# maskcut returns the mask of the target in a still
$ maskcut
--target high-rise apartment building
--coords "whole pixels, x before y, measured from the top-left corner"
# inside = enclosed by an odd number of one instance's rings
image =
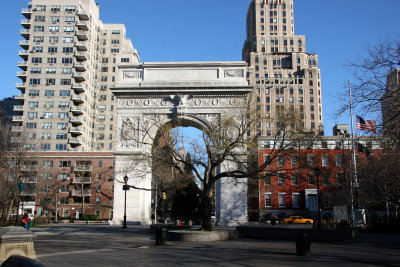
[[[20,22],[23,27],[20,32],[23,38],[19,44],[24,49],[19,52],[19,56],[24,60],[17,63],[21,70],[16,75],[23,81],[17,84],[17,88],[22,92],[14,97],[22,101],[21,105],[14,106],[14,110],[20,112],[13,120],[15,134],[25,132],[30,142],[35,145],[37,150],[45,152],[58,151],[90,152],[95,151],[113,151],[116,134],[116,129],[114,120],[116,115],[116,106],[114,97],[109,88],[115,84],[118,76],[118,70],[117,65],[127,63],[139,63],[139,57],[130,40],[125,38],[125,26],[120,24],[103,24],[99,17],[99,7],[94,0],[70,0],[66,2],[55,0],[34,0],[28,3],[28,8],[22,9],[22,13],[25,18]]]
[[[386,90],[382,99],[381,108],[382,108],[383,130],[386,135],[399,136],[400,131],[399,124],[400,119],[399,118],[399,101],[400,79],[400,69],[396,69],[389,73],[387,79]]]
[[[27,142],[34,151],[38,151],[33,158],[25,163],[28,167],[20,170],[19,181],[27,185],[21,194],[19,213],[27,211],[36,211],[37,216],[56,211],[60,217],[78,218],[84,214],[95,214],[102,218],[108,219],[112,217],[114,148],[116,140],[116,100],[109,89],[116,84],[119,73],[118,65],[139,63],[139,57],[130,40],[125,37],[125,26],[121,24],[103,24],[99,17],[99,7],[94,0],[34,0],[28,3],[28,8],[22,9],[21,34],[23,38],[19,43],[22,48],[18,55],[24,60],[17,63],[21,70],[16,74],[21,80],[16,86],[22,93],[13,97],[21,103],[14,106],[12,122],[13,142]]]
[[[280,127],[278,119],[290,113],[298,115],[290,126],[303,131],[313,131],[319,134],[323,132],[323,128],[320,71],[318,67],[318,55],[306,53],[306,41],[305,36],[294,35],[294,17],[293,0],[254,0],[250,3],[247,15],[247,36],[242,53],[243,60],[247,61],[249,65],[247,75],[250,85],[254,86],[251,103],[262,120],[258,123],[257,134],[261,136],[270,136],[275,134],[276,129]]]

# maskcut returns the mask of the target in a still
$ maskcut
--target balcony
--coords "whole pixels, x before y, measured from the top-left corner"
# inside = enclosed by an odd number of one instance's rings
[[[39,168],[38,169],[38,165],[26,165],[22,167],[21,170],[21,171],[28,172],[37,172]]]
[[[22,91],[24,91],[26,88],[26,83],[24,82],[19,82],[21,83],[16,83],[16,88]]]
[[[21,25],[26,29],[30,29],[31,25],[31,20],[29,19],[22,19],[21,21]]]
[[[19,143],[22,142],[22,137],[11,137],[11,142],[15,143]]]
[[[91,25],[87,22],[83,21],[78,21],[76,22],[76,26],[77,26],[79,30],[83,30],[87,31],[91,29]]]
[[[29,39],[30,33],[31,32],[27,29],[22,29],[21,28],[20,33],[24,38]]]
[[[78,196],[82,197],[82,195],[83,195],[81,190],[72,190],[71,192],[71,196],[80,197]],[[85,196],[90,196],[91,194],[91,190],[85,190],[83,191],[84,195]]]
[[[68,143],[74,145],[82,145],[84,142],[82,138],[77,138],[71,137],[73,138],[69,138]]]
[[[78,71],[87,71],[88,69],[88,65],[85,63],[79,62],[77,62],[73,64],[73,67]]]
[[[24,127],[20,126],[13,125],[11,129],[12,132],[22,132],[23,128]]]
[[[74,72],[72,76],[75,80],[77,82],[82,82],[88,80],[88,77],[86,73],[84,72]]]
[[[32,9],[30,8],[23,8],[21,11],[22,15],[26,17],[24,18],[30,19],[32,14]]]
[[[87,84],[81,83],[74,83],[71,88],[75,90],[77,92],[85,92],[88,88]]]
[[[73,168],[73,171],[76,172],[91,172],[92,170],[92,166],[89,164],[85,165],[85,164],[81,165],[78,165]]]
[[[29,47],[29,40],[21,40],[20,39],[19,44],[23,49],[27,49],[28,51]]]
[[[70,111],[71,109],[71,112],[75,115],[82,115],[84,112],[84,110],[82,106],[71,106]]]
[[[76,51],[74,54],[75,57],[77,61],[85,61],[89,59],[89,54],[87,52],[81,51]]]
[[[71,96],[71,100],[77,103],[84,103],[85,101],[84,96],[74,94],[72,95]]]
[[[22,122],[23,120],[23,116],[13,116],[12,119],[12,121],[17,122]]]
[[[73,124],[81,125],[85,122],[84,121],[83,117],[75,116],[71,116],[70,118],[70,122]]]
[[[22,79],[22,80],[26,80],[27,74],[27,72],[25,71],[18,71],[16,75],[18,77]]]
[[[89,38],[89,33],[87,31],[79,30],[75,32],[75,36],[77,36],[78,40],[81,41],[88,40]]]
[[[85,177],[79,178],[81,177],[75,177],[72,182],[74,184],[91,184],[91,177]]]
[[[18,67],[23,70],[26,71],[28,67],[28,62],[26,61],[18,61],[17,64]]]
[[[27,60],[29,55],[28,51],[26,50],[20,50],[18,53],[19,56],[25,60]]]
[[[86,42],[82,41],[79,42],[80,41],[75,42],[74,44],[78,51],[87,51],[88,49],[88,45],[90,45]]]
[[[83,128],[79,127],[70,127],[69,129],[69,133],[76,135],[82,135],[83,133]]]
[[[77,10],[77,17],[78,15],[79,19],[84,20],[89,20],[90,18],[88,12],[84,10]]]
[[[17,100],[25,100],[25,95],[23,94],[16,94],[15,96],[14,94],[14,99]]]
[[[13,111],[16,112],[23,112],[24,108],[24,106],[22,105],[14,105],[13,107]]]
[[[35,177],[22,177],[21,179],[21,183],[37,183],[37,178]]]
[[[36,196],[36,192],[33,190],[21,190],[21,196]]]

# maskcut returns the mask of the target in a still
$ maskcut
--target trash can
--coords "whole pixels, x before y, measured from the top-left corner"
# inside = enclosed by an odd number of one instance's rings
[[[308,256],[310,253],[310,249],[311,243],[308,232],[307,232],[302,231],[297,233],[296,242],[296,255],[301,256]]]
[[[163,227],[158,227],[156,230],[156,245],[164,245],[166,244],[167,236],[167,228]]]
[[[86,220],[86,225],[89,225],[89,220]]]

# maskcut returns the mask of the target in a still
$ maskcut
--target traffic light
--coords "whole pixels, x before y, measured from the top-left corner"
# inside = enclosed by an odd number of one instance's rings
[[[164,191],[162,194],[162,199],[165,200],[166,200],[166,193]]]

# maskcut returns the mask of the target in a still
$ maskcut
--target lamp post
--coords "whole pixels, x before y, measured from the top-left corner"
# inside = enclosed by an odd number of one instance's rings
[[[26,184],[22,184],[22,177],[19,177],[19,181],[17,187],[19,192],[18,197],[18,204],[16,218],[15,222],[15,226],[19,225],[18,224],[19,210],[21,203],[21,191],[24,189],[25,185]],[[21,214],[23,214],[23,207],[21,210]]]
[[[126,220],[126,193],[127,195],[126,191],[130,189],[129,188],[127,184],[128,183],[128,179],[129,179],[127,175],[125,175],[123,179],[124,179],[124,181],[123,190],[125,191],[124,204],[124,217],[122,229],[127,229]]]
[[[317,228],[320,229],[321,229],[321,217],[320,202],[320,195],[319,180],[320,170],[317,166],[314,170],[314,173],[316,177],[317,183]]]

